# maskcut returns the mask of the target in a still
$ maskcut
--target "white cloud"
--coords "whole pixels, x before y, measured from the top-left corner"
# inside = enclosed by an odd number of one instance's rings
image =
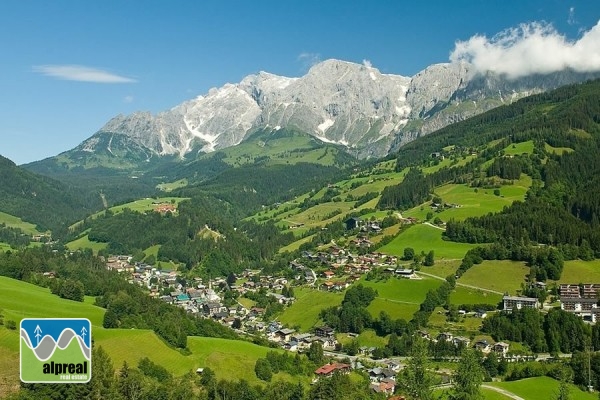
[[[119,75],[103,70],[95,68],[78,65],[41,65],[39,66],[34,66],[33,71],[43,75],[53,77],[58,79],[84,82],[103,83],[131,83],[138,82],[134,79]]]
[[[545,74],[554,72],[569,68],[579,72],[600,71],[600,20],[591,30],[583,32],[578,40],[570,41],[556,31],[552,25],[538,22],[520,25],[519,27],[506,30],[489,39],[485,36],[477,35],[466,41],[458,41],[450,55],[451,62],[467,61],[471,63],[477,72],[485,72],[490,71],[505,75],[512,79],[536,73]]]
[[[575,19],[575,7],[570,7],[569,10],[567,21],[568,25],[572,25],[576,24],[577,21]]]
[[[134,100],[134,96],[130,95],[128,95],[124,97],[123,100],[124,103],[128,103],[128,104],[133,102]]]
[[[369,60],[365,59],[364,58],[362,64],[366,67],[368,68],[372,68],[372,64]]]
[[[304,68],[309,68],[313,66],[321,61],[321,57],[319,53],[315,53],[303,52],[298,55],[297,60],[301,62]]]

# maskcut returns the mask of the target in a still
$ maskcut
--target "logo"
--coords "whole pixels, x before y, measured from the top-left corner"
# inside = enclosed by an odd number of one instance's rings
[[[27,383],[85,383],[91,381],[91,324],[89,320],[84,318],[43,318],[37,319],[27,318],[20,321],[20,377],[22,382]]]

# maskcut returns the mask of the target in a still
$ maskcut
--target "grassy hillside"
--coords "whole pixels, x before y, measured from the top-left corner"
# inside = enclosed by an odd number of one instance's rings
[[[0,277],[0,307],[3,311],[5,321],[14,320],[18,324],[22,318],[46,318],[50,317],[65,318],[88,318],[92,323],[94,344],[104,347],[117,369],[125,360],[131,365],[137,365],[139,359],[146,357],[163,366],[176,375],[181,375],[191,370],[209,366],[215,371],[218,378],[229,379],[245,379],[253,383],[259,382],[254,373],[254,364],[259,357],[264,357],[270,349],[242,341],[213,338],[188,337],[188,347],[191,353],[187,356],[175,349],[166,345],[155,333],[149,330],[123,329],[103,329],[102,324],[104,309],[93,305],[94,298],[87,297],[83,303],[62,299],[50,293],[49,289],[4,277]],[[9,361],[18,360],[19,342],[18,329],[13,331],[0,326],[0,380],[5,377],[10,385],[15,385],[18,381],[18,362],[14,363]]]
[[[0,212],[0,224],[4,223],[6,226],[21,229],[25,234],[33,235],[42,233],[37,230],[35,225],[31,223],[23,221],[21,218],[2,212]]]

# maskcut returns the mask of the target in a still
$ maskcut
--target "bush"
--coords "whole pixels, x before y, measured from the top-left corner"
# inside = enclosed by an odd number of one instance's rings
[[[16,322],[13,320],[8,320],[7,322],[6,320],[6,325],[7,329],[14,330],[16,330]]]

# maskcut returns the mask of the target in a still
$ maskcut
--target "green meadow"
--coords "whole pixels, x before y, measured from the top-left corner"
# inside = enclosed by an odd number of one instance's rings
[[[315,326],[320,322],[319,315],[320,311],[325,308],[340,305],[343,299],[344,293],[336,293],[306,288],[296,288],[294,292],[296,299],[293,305],[285,309],[283,313],[279,316],[279,321],[284,324],[291,326],[299,326],[302,331],[306,331]]]
[[[524,142],[516,143],[507,146],[504,150],[504,155],[512,155],[529,154],[533,153],[534,148],[534,144],[532,140]]]
[[[0,224],[3,223],[8,227],[11,227],[21,229],[25,233],[31,235],[40,234],[40,232],[36,229],[36,225],[24,221],[20,218],[14,216],[0,211]]]
[[[495,305],[499,303],[502,299],[502,295],[485,291],[479,289],[463,287],[464,286],[456,286],[450,296],[450,302],[457,305],[466,304],[490,304]]]
[[[440,197],[446,204],[456,204],[460,207],[446,209],[440,212],[435,212],[431,209],[430,202],[428,202],[402,213],[404,217],[414,217],[420,220],[425,220],[428,213],[433,212],[434,218],[438,217],[443,221],[447,221],[450,219],[462,220],[468,217],[485,215],[491,212],[498,212],[515,201],[519,200],[523,200],[527,191],[531,187],[532,180],[529,176],[522,174],[520,179],[511,185],[504,185],[499,188],[500,196],[494,195],[494,189],[473,188],[463,184],[446,184],[435,189],[435,194]]]
[[[458,283],[474,286],[503,293],[507,292],[512,295],[516,295],[517,290],[521,290],[521,283],[525,282],[526,275],[528,274],[530,269],[526,266],[524,262],[520,262],[505,260],[499,261],[496,260],[492,261],[484,261],[478,265],[474,265],[469,269],[458,279]]]
[[[553,399],[556,395],[559,385],[558,381],[549,377],[538,377],[508,382],[496,382],[486,383],[486,385],[494,386],[504,389],[521,397],[527,400],[546,400]],[[581,390],[574,385],[570,385],[570,395],[572,400],[598,400],[597,394],[588,393]]]
[[[402,256],[405,248],[410,247],[414,249],[416,253],[434,251],[435,260],[448,259],[462,259],[468,250],[476,246],[471,244],[451,242],[442,240],[442,229],[423,224],[418,224],[410,227],[399,235],[391,242],[383,246],[379,250],[380,252],[393,255]]]
[[[575,284],[584,283],[600,283],[600,260],[587,261],[577,260],[572,260],[570,261],[565,261],[562,274],[558,283],[571,283]]]
[[[66,247],[70,250],[74,250],[90,248],[96,255],[100,250],[104,249],[109,245],[106,243],[97,242],[89,240],[88,235],[86,234],[66,244]]]
[[[66,318],[88,318],[93,324],[92,334],[95,345],[104,347],[117,369],[126,361],[131,365],[136,365],[141,358],[147,357],[156,363],[164,366],[175,375],[181,375],[196,368],[209,366],[214,369],[219,379],[246,379],[253,384],[259,382],[254,373],[254,364],[259,357],[264,357],[269,349],[245,341],[200,337],[188,337],[188,347],[191,354],[185,355],[178,350],[170,347],[151,330],[127,329],[103,329],[102,324],[104,309],[93,305],[94,298],[87,297],[83,303],[62,299],[50,293],[49,289],[4,277],[0,277],[0,307],[3,311],[5,321],[14,320],[18,324],[22,318],[45,318],[49,317]],[[19,331],[0,327],[0,378],[4,377],[18,385],[18,370],[8,360],[18,360],[19,342]],[[284,379],[286,374],[280,374]]]

